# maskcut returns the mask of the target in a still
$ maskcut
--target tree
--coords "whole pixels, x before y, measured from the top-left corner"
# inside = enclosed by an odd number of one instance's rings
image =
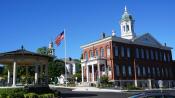
[[[75,80],[77,76],[77,82],[81,82],[81,77],[82,79],[81,74],[82,73],[75,73],[73,76],[73,77]]]
[[[48,74],[50,78],[53,78],[61,76],[60,75],[65,73],[65,68],[64,63],[65,65],[64,61],[57,59],[49,62],[48,70]]]
[[[45,55],[48,55],[48,51],[49,49],[45,46],[37,49],[37,53]]]

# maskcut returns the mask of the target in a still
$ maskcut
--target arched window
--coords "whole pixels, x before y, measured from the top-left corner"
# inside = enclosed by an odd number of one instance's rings
[[[123,26],[123,30],[125,33],[125,26]]]
[[[126,30],[128,33],[129,29],[129,25],[126,25]]]
[[[101,48],[100,51],[100,56],[103,57],[104,57],[104,48]]]

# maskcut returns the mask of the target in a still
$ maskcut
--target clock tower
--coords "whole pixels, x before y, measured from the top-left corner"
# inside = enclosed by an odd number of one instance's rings
[[[130,39],[131,40],[136,37],[136,34],[134,32],[134,22],[133,18],[128,12],[126,7],[125,5],[125,10],[123,14],[120,22],[121,30],[121,38]]]

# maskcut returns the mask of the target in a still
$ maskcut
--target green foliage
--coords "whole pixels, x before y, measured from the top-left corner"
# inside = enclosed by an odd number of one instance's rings
[[[132,84],[127,84],[127,88],[125,89],[132,90],[143,90],[141,88],[137,87],[136,87]]]
[[[73,76],[73,77],[76,81],[76,76],[77,78],[77,82],[81,82],[81,77],[82,79],[81,74],[82,73],[75,73]]]
[[[48,71],[49,77],[53,78],[58,77],[62,74],[64,74],[65,70],[65,66],[63,65],[65,65],[64,61],[57,59],[58,60],[51,61],[49,62]]]
[[[0,98],[24,98],[24,96],[23,96],[25,92],[24,89],[20,88],[3,88],[5,89],[0,89]]]
[[[39,94],[35,93],[28,93],[22,88],[2,88],[4,89],[0,89],[0,98],[55,98],[56,95],[58,98],[59,98],[59,97],[61,93],[60,92],[50,93],[43,93]]]
[[[103,84],[108,84],[108,77],[105,75],[104,75],[100,77],[100,83]]]
[[[45,46],[37,49],[37,53],[44,55],[48,55],[48,48]]]

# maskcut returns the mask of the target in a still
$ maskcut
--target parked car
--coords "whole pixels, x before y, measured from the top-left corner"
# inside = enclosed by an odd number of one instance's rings
[[[175,98],[175,96],[171,95],[167,93],[155,92],[147,92],[143,93],[140,93],[133,95],[127,98]]]

